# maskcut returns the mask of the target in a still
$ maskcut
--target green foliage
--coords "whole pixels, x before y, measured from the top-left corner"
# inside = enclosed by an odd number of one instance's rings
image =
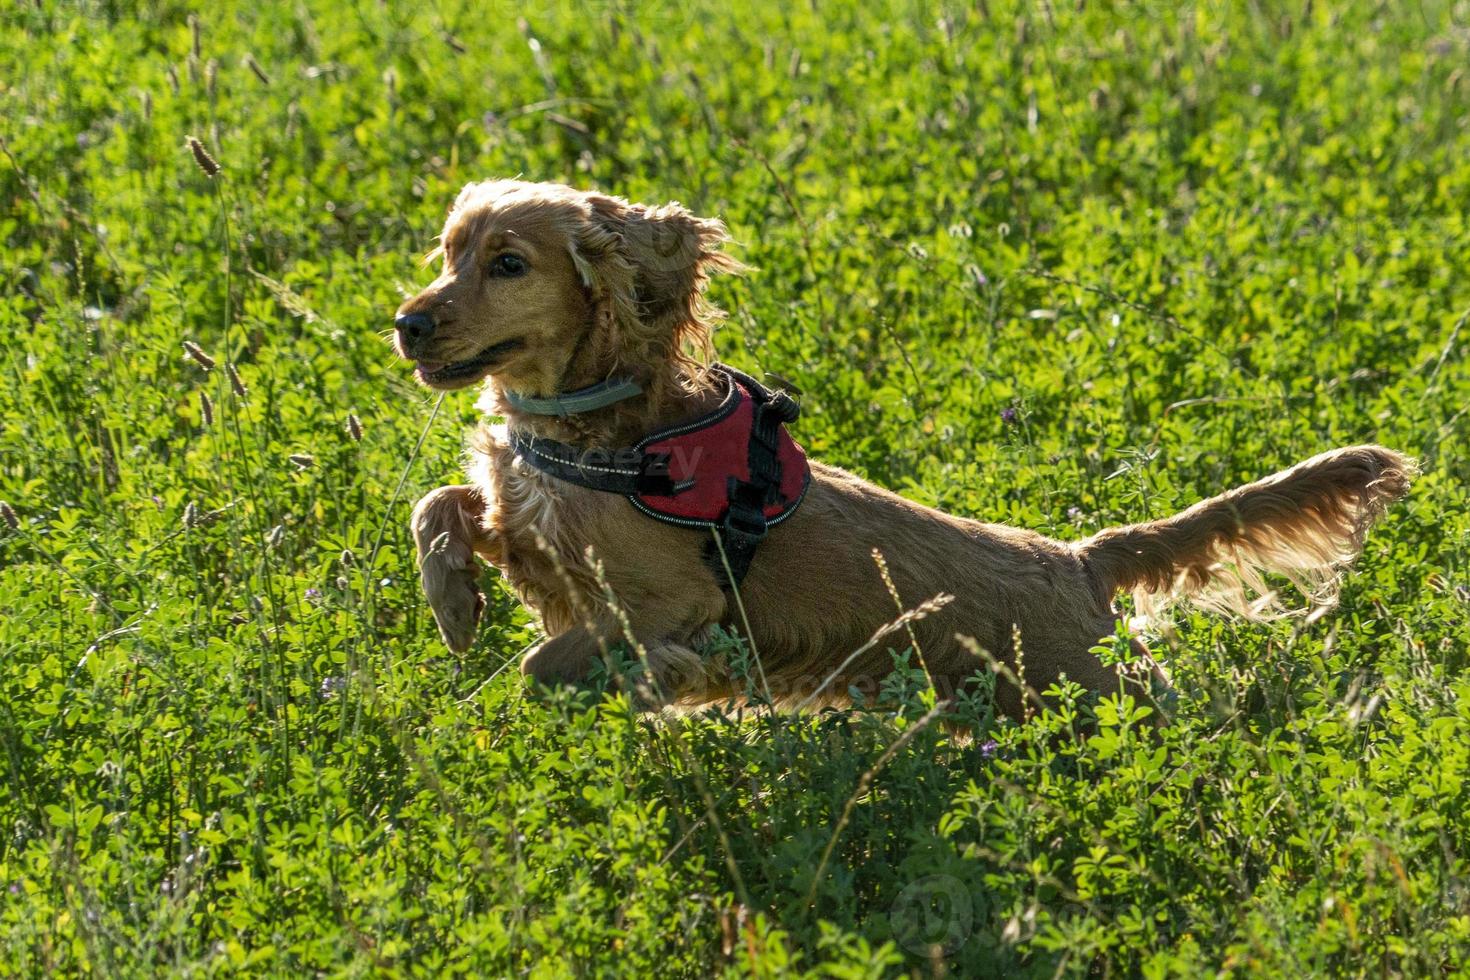
[[[1470,328],[1470,13],[1463,3],[1149,6],[1012,3],[515,4],[221,3],[193,15],[186,4],[36,0],[1,13],[0,308],[0,494],[15,514],[0,533],[0,972],[26,974],[893,974],[1443,974],[1470,958],[1470,462]],[[716,340],[725,359],[789,376],[808,394],[797,436],[817,455],[949,511],[1075,537],[1107,524],[1157,516],[1336,444],[1375,439],[1421,457],[1425,476],[1371,539],[1338,609],[1318,620],[1251,625],[1186,614],[1155,648],[1176,680],[1166,728],[1128,700],[1095,704],[1068,686],[1061,712],[997,726],[982,698],[939,720],[909,650],[871,707],[796,716],[732,709],[691,717],[638,717],[616,696],[526,700],[513,662],[536,631],[494,577],[481,643],[461,661],[444,653],[417,587],[406,510],[428,487],[457,480],[470,396],[433,405],[381,341],[455,190],[468,179],[515,174],[585,184],[726,217],[755,274],[714,288],[732,316]],[[211,180],[184,146],[192,134],[224,168]],[[756,657],[727,638],[733,663]]]

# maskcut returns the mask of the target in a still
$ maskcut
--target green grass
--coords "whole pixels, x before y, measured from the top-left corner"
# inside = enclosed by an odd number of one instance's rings
[[[891,974],[1446,974],[1470,959],[1470,360],[1470,14],[1463,3],[1251,5],[783,2],[730,10],[681,4],[225,2],[192,19],[186,4],[36,1],[0,13],[0,330],[0,495],[14,513],[0,536],[0,973],[125,975]],[[1059,738],[1066,715],[987,727],[969,744],[922,720],[931,702],[908,668],[891,678],[888,708],[805,716],[637,717],[617,698],[528,701],[512,662],[537,631],[492,574],[481,642],[461,660],[440,647],[417,583],[405,518],[417,494],[457,479],[472,396],[433,404],[382,340],[455,191],[467,180],[516,174],[588,185],[726,218],[755,274],[713,287],[731,317],[716,338],[722,358],[789,377],[808,393],[796,435],[815,455],[948,511],[1074,537],[1111,523],[1155,517],[1334,445],[1374,439],[1420,457],[1425,475],[1374,534],[1338,609],[1318,621],[1251,625],[1184,613],[1163,651],[1177,678],[1176,723],[1155,736],[1129,705],[1103,704],[1090,742]],[[224,166],[211,181],[183,146],[192,133]],[[186,339],[215,359],[212,371],[183,353]]]

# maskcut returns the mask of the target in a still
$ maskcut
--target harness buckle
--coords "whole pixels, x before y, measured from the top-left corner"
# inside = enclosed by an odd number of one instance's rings
[[[743,501],[738,502],[733,499],[722,524],[727,531],[754,539],[758,541],[764,538],[768,530],[768,522],[765,516],[764,507],[759,505],[751,506]]]
[[[639,493],[655,496],[673,496],[692,485],[693,481],[687,480],[677,484],[673,479],[670,467],[671,454],[660,452],[645,452],[640,462],[638,475],[635,479],[635,484]]]
[[[724,561],[720,561],[713,539],[707,552],[709,562],[722,588],[735,588],[744,579],[757,549],[767,534],[769,525],[764,512],[762,488],[752,483],[737,481],[731,477],[727,490],[728,507],[719,527],[719,546],[724,550]],[[726,575],[726,563],[730,571]]]

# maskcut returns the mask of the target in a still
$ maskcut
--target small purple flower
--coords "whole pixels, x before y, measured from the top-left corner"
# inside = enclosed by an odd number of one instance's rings
[[[998,743],[992,739],[982,743],[979,748],[982,758],[987,759],[993,758],[998,748]]]
[[[1008,407],[1001,410],[1000,417],[1002,422],[1009,425],[1017,423],[1018,417],[1017,410],[1013,407]]]
[[[21,884],[18,882],[12,882],[9,886],[9,890],[10,894],[15,895],[21,894],[22,888]]]
[[[322,680],[320,688],[320,694],[323,699],[331,699],[344,690],[346,686],[346,678],[335,676],[329,676]]]
[[[1082,509],[1076,506],[1072,506],[1067,509],[1067,517],[1073,521],[1078,521],[1084,516]]]
[[[316,603],[320,602],[322,597],[322,593],[320,589],[313,587],[305,589],[304,596],[307,602]]]

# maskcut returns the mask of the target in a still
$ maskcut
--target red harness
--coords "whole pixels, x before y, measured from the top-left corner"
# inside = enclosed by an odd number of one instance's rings
[[[595,490],[626,495],[637,509],[653,519],[685,527],[713,529],[724,552],[723,561],[712,540],[706,557],[723,584],[739,584],[768,528],[792,515],[802,500],[810,481],[810,469],[804,452],[783,427],[799,415],[798,405],[784,392],[769,390],[749,376],[720,364],[712,369],[726,378],[728,389],[720,405],[706,416],[647,436],[633,447],[615,450],[582,450],[563,443],[511,433],[514,451],[525,462],[550,475]],[[726,561],[732,576],[723,574]]]

